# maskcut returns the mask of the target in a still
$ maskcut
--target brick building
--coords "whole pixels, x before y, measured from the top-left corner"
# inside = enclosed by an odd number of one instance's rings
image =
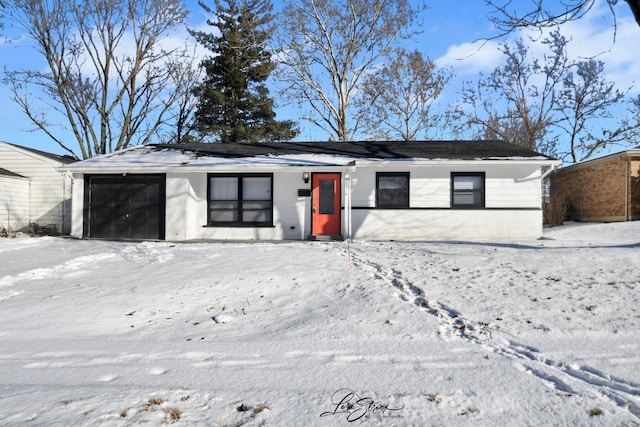
[[[550,175],[551,192],[555,194],[563,194],[570,202],[569,220],[578,221],[610,222],[636,220],[640,219],[640,146],[632,149],[566,167],[558,170]]]

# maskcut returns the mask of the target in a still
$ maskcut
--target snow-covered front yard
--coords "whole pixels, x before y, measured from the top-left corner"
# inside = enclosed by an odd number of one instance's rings
[[[573,224],[545,231],[546,240],[503,243],[435,242],[404,243],[400,242],[170,243],[129,243],[46,238],[0,239],[0,425],[206,425],[340,426],[345,425],[408,426],[640,425],[640,221],[615,224]]]

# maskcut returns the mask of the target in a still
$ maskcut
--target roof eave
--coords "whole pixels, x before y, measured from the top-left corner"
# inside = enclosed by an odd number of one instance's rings
[[[384,165],[404,163],[421,166],[438,165],[475,165],[481,163],[485,165],[502,165],[506,163],[524,165],[557,166],[561,164],[560,160],[541,158],[524,158],[458,159],[423,159],[419,158],[409,159],[356,159],[339,163],[324,163],[314,164],[299,162],[295,162],[280,164],[274,163],[236,164],[232,163],[210,164],[201,165],[197,164],[154,165],[131,167],[131,165],[84,165],[79,163],[62,166],[56,168],[59,172],[84,173],[127,174],[139,173],[198,172],[252,170],[267,170],[294,171],[310,169],[345,168],[361,165],[369,165],[373,164]]]
[[[36,158],[40,160],[46,161],[53,164],[53,163],[63,165],[70,164],[78,161],[72,158],[58,155],[52,153],[48,153],[43,151],[17,145],[4,141],[0,141],[0,145],[2,143],[11,148],[25,155]]]
[[[640,159],[640,149],[633,148],[635,149],[626,150],[621,152],[614,153],[594,159],[587,160],[577,163],[572,164],[562,168],[559,170],[573,170],[588,167],[599,164],[604,163],[620,160],[633,159]]]

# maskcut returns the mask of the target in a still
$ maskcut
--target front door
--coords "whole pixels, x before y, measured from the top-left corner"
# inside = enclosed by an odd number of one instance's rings
[[[322,174],[313,174],[312,183],[312,234],[317,235],[341,235],[341,175],[337,173]]]

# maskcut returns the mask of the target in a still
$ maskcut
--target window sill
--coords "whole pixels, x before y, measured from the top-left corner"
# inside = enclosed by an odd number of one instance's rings
[[[254,224],[232,223],[217,223],[215,224],[208,224],[201,226],[204,228],[275,228],[275,225],[271,224]]]

